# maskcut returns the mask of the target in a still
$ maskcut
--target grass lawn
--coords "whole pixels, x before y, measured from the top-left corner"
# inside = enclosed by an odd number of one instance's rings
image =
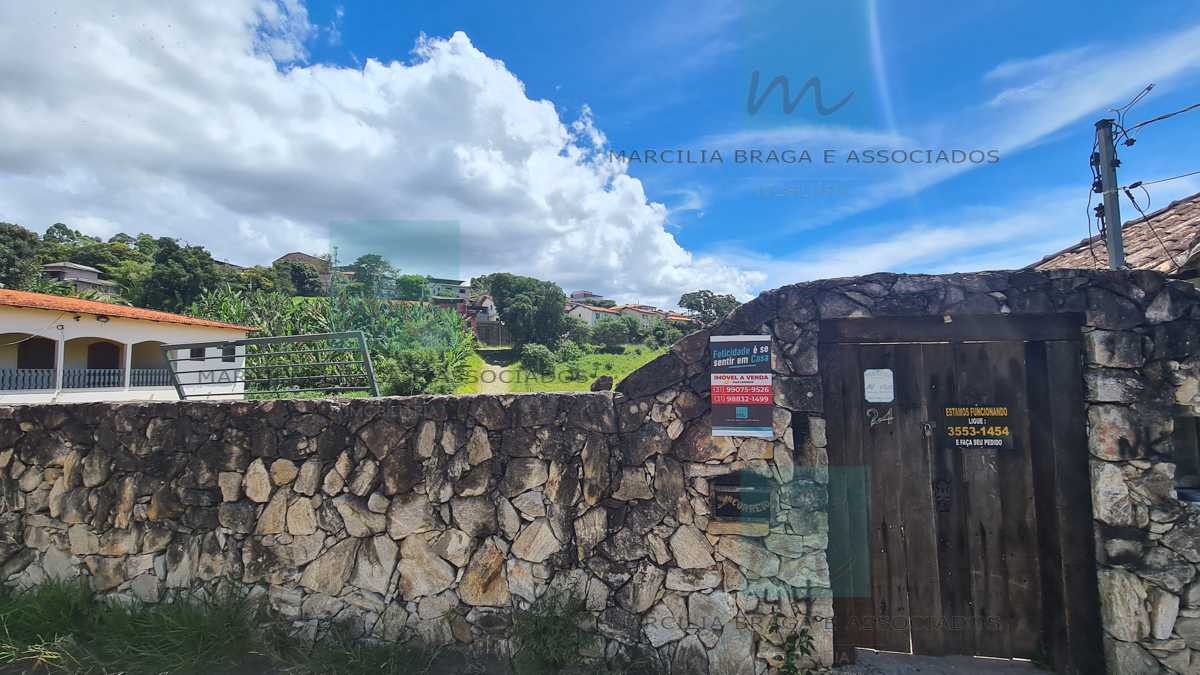
[[[511,364],[512,376],[510,391],[520,393],[568,391],[588,391],[593,381],[602,375],[610,375],[616,383],[633,371],[665,352],[666,348],[651,349],[643,345],[626,345],[621,354],[599,353],[589,353],[570,365],[560,364],[553,375],[540,375],[526,371],[517,360]]]
[[[90,674],[225,673],[239,675],[322,675],[338,673],[349,675],[393,675],[447,671],[430,668],[439,654],[413,641],[369,644],[352,640],[344,629],[335,630],[312,644],[290,635],[288,621],[232,589],[206,599],[184,596],[155,605],[109,601],[95,596],[84,583],[57,582],[23,592],[0,588],[0,673],[85,673]]]
[[[468,360],[468,366],[473,376],[455,390],[455,394],[471,394],[478,393],[479,383],[478,375],[484,367],[484,360],[478,351],[472,353]]]

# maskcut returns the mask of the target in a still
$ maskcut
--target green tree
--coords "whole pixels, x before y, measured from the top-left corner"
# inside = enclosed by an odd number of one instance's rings
[[[557,284],[530,277],[503,273],[486,275],[483,287],[488,288],[496,304],[500,318],[508,328],[516,346],[532,343],[555,345],[564,332],[566,295]]]
[[[698,290],[681,295],[679,302],[679,306],[690,311],[693,316],[705,326],[711,325],[723,318],[740,304],[733,295],[725,294],[715,294],[709,290]]]
[[[682,338],[685,332],[678,326],[670,322],[663,320],[659,320],[654,323],[648,332],[647,341],[652,343],[657,346],[665,346],[670,345]]]
[[[39,239],[37,234],[16,224],[0,222],[0,287],[22,289],[42,275],[38,264],[37,253],[39,246]]]
[[[625,327],[626,337],[626,342],[640,342],[644,340],[645,332],[642,323],[636,318],[631,316],[623,315],[617,318]]]
[[[313,266],[294,260],[287,260],[274,263],[273,269],[280,280],[284,279],[288,280],[286,286],[291,288],[291,293],[305,297],[314,297],[323,295],[324,290],[322,286],[319,273]],[[283,288],[279,288],[284,292],[288,292]]]
[[[177,240],[165,237],[157,240],[152,270],[143,283],[142,302],[148,307],[170,311],[183,311],[193,304],[207,289],[216,285],[220,279],[220,275],[209,253],[200,246],[181,245]]]
[[[602,317],[590,329],[592,341],[603,346],[606,351],[620,351],[624,344],[628,343],[631,339],[627,322],[622,319],[629,317]]]
[[[144,306],[144,284],[151,274],[154,265],[150,262],[138,259],[126,259],[102,268],[105,275],[118,285],[119,295],[135,306]]]
[[[597,307],[608,308],[612,308],[616,306],[615,301],[607,299],[586,298],[578,301],[581,304]]]
[[[574,316],[567,315],[564,320],[563,336],[568,340],[580,345],[584,344],[590,340],[590,331],[586,322]]]
[[[414,274],[402,274],[395,277],[394,294],[396,299],[409,300],[421,300],[425,298],[427,285],[426,277]]]
[[[387,297],[392,293],[394,280],[397,271],[388,261],[378,254],[364,254],[356,259],[348,268],[353,274],[354,283],[360,287],[361,291],[379,297]]]

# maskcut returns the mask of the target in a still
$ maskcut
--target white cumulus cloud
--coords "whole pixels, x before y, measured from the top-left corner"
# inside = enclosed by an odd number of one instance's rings
[[[702,288],[745,295],[762,283],[763,275],[684,249],[668,231],[668,209],[648,199],[641,183],[599,150],[604,137],[585,110],[580,119],[563,121],[549,100],[531,100],[518,76],[474,46],[463,32],[444,38],[419,37],[409,62],[367,61],[360,70],[311,62],[304,44],[318,34],[299,0],[204,3],[131,2],[114,5],[81,1],[0,3],[0,218],[41,230],[57,220],[106,236],[118,230],[171,235],[208,246],[217,256],[245,264],[264,263],[289,250],[320,252],[334,244],[350,255],[374,250],[413,272],[463,276],[502,270],[529,274],[627,299],[670,304],[684,291]],[[412,254],[430,247],[408,237],[424,229],[454,240],[427,257]],[[399,43],[412,44],[413,36],[395,36]]]

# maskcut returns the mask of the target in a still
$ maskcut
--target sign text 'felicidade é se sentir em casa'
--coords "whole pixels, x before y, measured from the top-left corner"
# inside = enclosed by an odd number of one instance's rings
[[[733,336],[711,336],[710,341],[710,389],[712,408],[712,436],[729,436],[773,438],[773,383],[771,369],[771,344],[769,335],[737,335]]]

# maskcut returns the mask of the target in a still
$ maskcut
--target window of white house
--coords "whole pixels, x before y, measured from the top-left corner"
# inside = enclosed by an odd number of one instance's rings
[[[205,348],[190,348],[190,359],[193,360],[200,361],[204,360],[205,354]]]
[[[231,346],[222,347],[222,362],[235,362],[236,352],[236,348]]]

